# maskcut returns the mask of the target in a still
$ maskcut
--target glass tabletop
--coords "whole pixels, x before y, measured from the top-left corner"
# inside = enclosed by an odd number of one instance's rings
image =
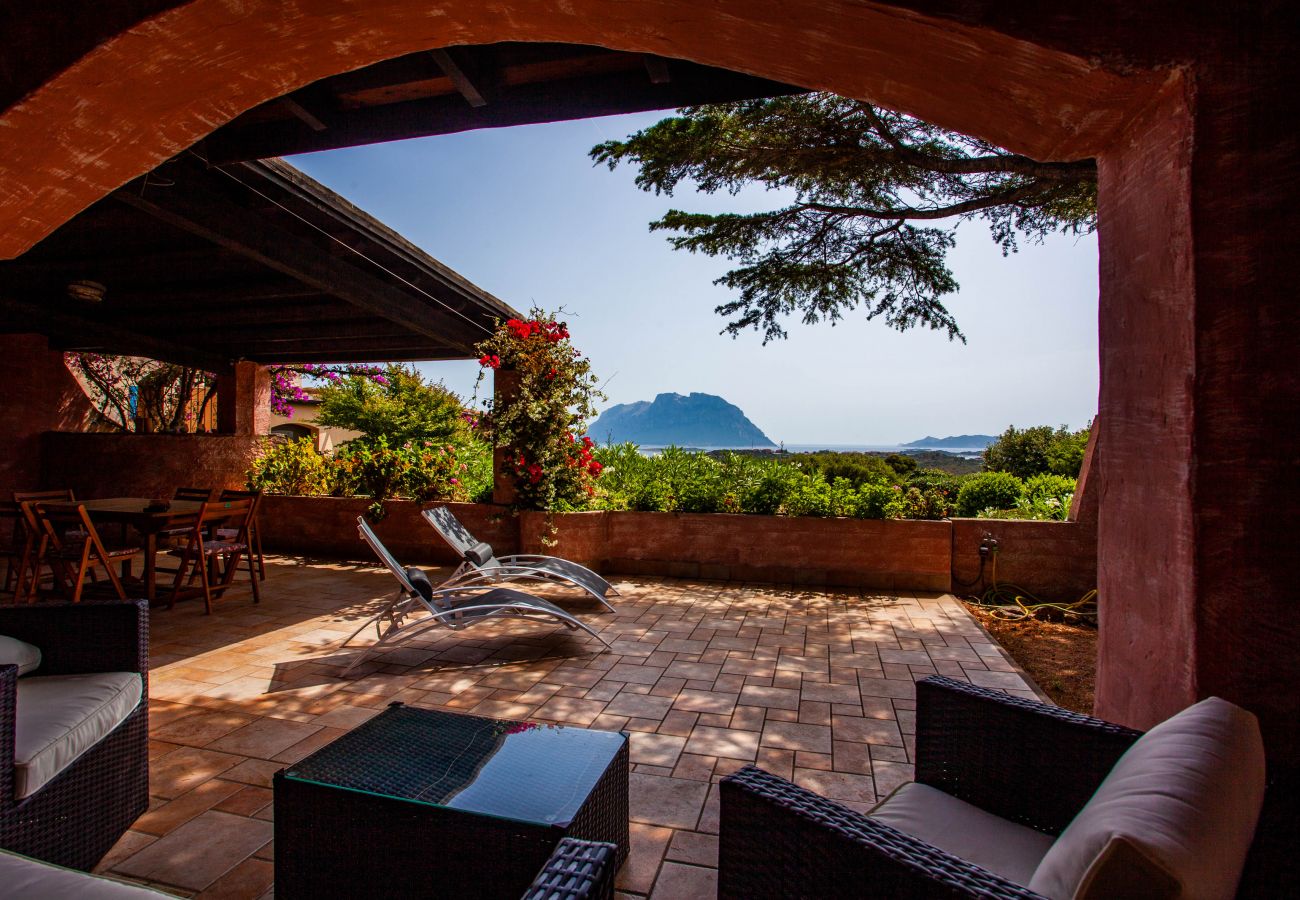
[[[567,827],[628,738],[620,733],[510,721],[395,705],[287,770],[285,778],[535,824]]]

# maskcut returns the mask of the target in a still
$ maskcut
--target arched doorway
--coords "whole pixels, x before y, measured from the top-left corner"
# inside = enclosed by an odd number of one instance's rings
[[[1259,710],[1276,750],[1300,747],[1295,701],[1275,689],[1300,673],[1294,653],[1279,659],[1267,650],[1281,635],[1300,638],[1300,617],[1254,599],[1286,596],[1290,573],[1271,521],[1300,509],[1292,472],[1299,438],[1287,425],[1300,411],[1300,393],[1291,359],[1297,314],[1289,292],[1296,255],[1277,252],[1275,236],[1298,185],[1294,168],[1270,166],[1266,150],[1296,150],[1290,116],[1273,114],[1296,77],[1296,64],[1267,35],[1288,33],[1233,8],[1188,25],[1177,3],[1131,14],[1115,5],[1088,14],[914,1],[885,4],[735,0],[727,3],[455,2],[434,7],[409,0],[327,0],[291,6],[263,0],[234,4],[208,0],[164,2],[146,8],[170,7],[144,23],[85,20],[63,67],[0,116],[0,256],[14,256],[80,210],[250,107],[320,78],[408,52],[460,43],[529,40],[583,43],[680,58],[869,99],[1045,160],[1098,156],[1101,199],[1101,591],[1110,611],[1104,615],[1098,712],[1143,727],[1205,693],[1219,693]],[[1252,395],[1245,386],[1264,379],[1276,389]],[[1184,75],[1199,54],[1195,84]],[[1259,655],[1271,665],[1236,665]],[[1197,540],[1214,527],[1213,547]],[[1265,503],[1270,483],[1284,487]]]

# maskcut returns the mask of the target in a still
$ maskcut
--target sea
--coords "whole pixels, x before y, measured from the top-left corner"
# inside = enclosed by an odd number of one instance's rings
[[[788,453],[809,453],[821,451],[844,452],[862,452],[905,453],[923,450],[932,450],[968,458],[977,458],[984,452],[984,447],[961,448],[957,447],[905,447],[898,445],[849,444],[782,444],[781,449]],[[662,451],[663,447],[644,445],[639,448],[643,454],[653,456]],[[744,448],[707,446],[705,447],[690,447],[685,449],[710,451],[728,449],[747,449]]]

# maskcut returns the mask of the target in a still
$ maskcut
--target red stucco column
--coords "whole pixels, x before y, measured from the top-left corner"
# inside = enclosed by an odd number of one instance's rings
[[[252,362],[240,361],[224,372],[218,373],[217,386],[217,407],[218,431],[225,434],[254,435],[268,434],[270,429],[270,400],[271,384],[268,369]]]
[[[1294,88],[1300,68],[1293,57],[1285,67],[1260,67],[1243,60],[1205,64],[1125,132],[1115,149],[1100,159],[1101,344],[1099,578],[1102,605],[1096,709],[1101,716],[1145,728],[1198,699],[1217,694],[1259,714],[1271,760],[1293,764],[1300,760],[1300,632],[1294,525],[1300,513],[1300,376],[1295,353],[1300,317],[1294,291],[1300,265],[1300,227],[1292,200],[1300,189]]]

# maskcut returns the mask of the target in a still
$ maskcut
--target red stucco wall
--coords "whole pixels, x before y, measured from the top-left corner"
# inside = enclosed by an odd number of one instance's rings
[[[42,437],[42,483],[52,487],[72,487],[79,499],[125,496],[170,498],[177,487],[186,486],[238,489],[245,488],[245,474],[265,439],[250,436],[46,432]]]
[[[592,512],[552,515],[530,512],[514,514],[504,507],[482,504],[451,504],[457,515],[478,538],[492,544],[499,554],[525,552],[563,556],[610,574],[647,575],[856,587],[898,591],[949,591],[953,565],[961,576],[972,579],[979,564],[973,548],[983,530],[992,530],[1003,543],[999,561],[999,575],[1050,599],[1074,599],[1096,585],[1095,532],[1089,524],[976,520],[935,521],[822,519],[739,515],[620,512]],[[356,534],[355,521],[369,503],[366,499],[266,496],[262,509],[262,526],[267,550],[336,558],[363,559],[368,555]],[[376,530],[401,562],[447,564],[456,560],[418,515],[420,506],[410,501],[388,501],[388,516]]]
[[[341,559],[374,561],[373,555],[357,535],[356,520],[371,503],[364,498],[301,497],[266,495],[259,514],[265,551]],[[421,506],[411,501],[388,501],[388,516],[375,527],[376,533],[398,560],[405,564],[455,564],[458,558],[419,514]],[[518,522],[508,509],[485,504],[449,504],[462,523],[480,540],[491,544],[499,555],[518,552]]]
[[[5,441],[0,457],[0,498],[8,500],[14,491],[63,486],[42,483],[41,450],[41,434],[51,430],[73,430],[83,428],[93,411],[84,393],[62,361],[62,354],[50,351],[46,337],[38,335],[0,335],[0,433]]]

